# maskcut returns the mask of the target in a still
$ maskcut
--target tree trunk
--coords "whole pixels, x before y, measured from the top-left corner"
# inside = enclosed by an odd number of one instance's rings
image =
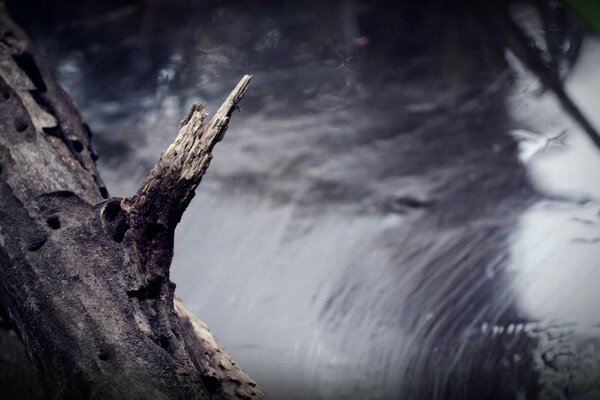
[[[0,5],[0,199],[0,307],[3,318],[19,336],[47,399],[161,399],[266,398],[265,394],[235,364],[216,342],[206,327],[174,300],[175,285],[168,279],[173,250],[173,232],[210,161],[212,147],[223,137],[231,114],[247,87],[251,77],[244,77],[211,121],[205,125],[203,106],[195,105],[182,123],[176,140],[165,152],[136,195],[129,199],[111,198],[96,170],[90,132],[69,98],[56,83],[24,34],[7,15],[4,5]]]

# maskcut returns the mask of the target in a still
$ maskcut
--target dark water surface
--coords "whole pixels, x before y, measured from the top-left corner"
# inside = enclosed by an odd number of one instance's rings
[[[112,196],[130,196],[175,134],[178,121],[193,102],[204,101],[213,112],[244,72],[254,74],[252,84],[223,141],[217,146],[213,162],[178,230],[172,274],[180,296],[210,327],[239,363],[277,399],[600,399],[600,153],[537,81],[509,53],[501,53],[501,62],[492,62],[494,55],[434,21],[427,25],[427,11],[362,2],[61,2],[39,6],[13,1],[12,10],[48,59],[59,80],[76,101],[93,132],[101,172]],[[579,59],[568,77],[566,88],[594,124],[600,127],[600,40],[586,36]],[[550,139],[567,130],[565,143]]]

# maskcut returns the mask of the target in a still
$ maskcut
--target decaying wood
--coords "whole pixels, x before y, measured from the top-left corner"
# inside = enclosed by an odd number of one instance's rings
[[[237,398],[246,399],[267,400],[268,396],[236,363],[231,356],[219,344],[206,325],[199,319],[185,308],[180,300],[175,298],[175,308],[179,316],[182,333],[185,343],[193,344],[187,349],[193,363],[201,373],[202,379],[212,399],[224,400]]]
[[[3,320],[18,334],[47,399],[188,399],[226,398],[231,393],[240,398],[266,398],[218,346],[206,328],[179,305],[177,313],[174,306],[174,284],[168,279],[173,250],[173,231],[209,163],[212,147],[224,135],[230,114],[248,86],[249,77],[245,77],[205,129],[201,129],[204,113],[197,105],[184,121],[174,144],[169,147],[135,196],[130,199],[110,198],[95,166],[90,133],[70,99],[55,82],[25,35],[10,19],[0,2],[0,211],[0,308]]]
[[[233,90],[208,124],[204,127],[204,121],[207,115],[202,104],[193,105],[185,118],[181,121],[178,134],[174,142],[168,147],[152,170],[148,174],[137,193],[130,199],[126,199],[120,204],[113,207],[121,207],[126,211],[127,219],[119,222],[124,228],[131,227],[126,238],[136,251],[134,255],[142,269],[140,273],[146,277],[146,283],[151,286],[155,281],[167,278],[172,256],[174,230],[187,206],[193,197],[196,189],[211,161],[213,148],[223,137],[228,126],[230,117],[248,87],[251,77],[246,74]]]
[[[204,126],[206,115],[203,104],[194,104],[187,115],[181,122],[178,134],[175,140],[161,156],[159,161],[145,179],[140,189],[128,202],[131,211],[142,215],[145,222],[149,221],[166,226],[173,226],[177,224],[183,212],[189,203],[212,158],[212,149],[223,137],[227,128],[230,117],[249,85],[251,77],[246,74],[230,94],[208,124]]]

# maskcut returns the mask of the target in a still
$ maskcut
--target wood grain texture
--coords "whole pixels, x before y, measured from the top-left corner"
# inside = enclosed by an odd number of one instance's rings
[[[90,132],[70,99],[52,78],[27,37],[9,17],[0,2],[0,204],[0,310],[4,321],[17,333],[47,399],[209,399],[203,378],[206,366],[190,355],[203,353],[208,330],[196,321],[193,336],[188,331],[189,312],[179,316],[174,307],[174,286],[168,272],[173,252],[173,230],[208,165],[212,148],[225,132],[229,116],[245,90],[248,77],[199,135],[204,115],[197,105],[185,121],[176,140],[149,175],[139,193],[131,199],[110,198],[95,166]],[[238,382],[246,382],[250,379],[232,364],[229,376],[240,375]],[[171,194],[167,202],[162,201],[161,192]],[[210,351],[215,351],[216,342],[210,342]]]

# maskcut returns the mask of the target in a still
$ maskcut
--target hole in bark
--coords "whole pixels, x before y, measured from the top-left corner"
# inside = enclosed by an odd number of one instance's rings
[[[202,382],[209,393],[213,393],[217,390],[218,390],[221,385],[221,383],[217,377],[212,375],[201,375]]]
[[[46,242],[47,238],[44,236],[39,236],[31,239],[28,245],[27,249],[30,251],[36,251],[40,249]]]
[[[17,65],[23,70],[39,92],[45,92],[47,88],[44,82],[41,74],[38,68],[32,55],[27,52],[20,53],[22,54],[13,55],[13,58]]]
[[[17,117],[14,121],[14,126],[18,133],[19,132],[23,132],[27,129],[28,125],[27,121],[25,119]]]
[[[70,142],[73,148],[76,152],[81,152],[83,149],[84,148],[81,142],[77,140],[71,140]]]
[[[103,215],[106,221],[114,221],[118,215],[120,213],[121,209],[120,201],[111,201],[105,207]]]
[[[60,229],[60,221],[58,217],[57,216],[53,216],[49,218],[48,217],[47,222],[48,226],[52,229],[56,230]]]
[[[122,243],[123,240],[126,233],[129,229],[130,227],[128,223],[127,223],[125,219],[122,219],[117,225],[114,232],[113,236],[113,240],[118,243]]]
[[[108,361],[109,357],[109,356],[108,352],[101,352],[98,354],[98,358],[103,361]]]
[[[43,127],[42,130],[47,135],[59,138],[61,138],[61,131],[58,125],[53,127]]]
[[[145,286],[139,289],[127,291],[127,295],[131,298],[135,297],[139,300],[158,299],[160,295],[163,278],[161,277],[157,277],[152,280]]]
[[[161,336],[158,341],[158,343],[162,348],[167,349],[170,347],[170,340],[165,336]]]
[[[56,113],[55,109],[51,103],[46,97],[43,93],[38,90],[31,90],[30,93],[34,99],[40,106],[43,110],[56,117]]]

